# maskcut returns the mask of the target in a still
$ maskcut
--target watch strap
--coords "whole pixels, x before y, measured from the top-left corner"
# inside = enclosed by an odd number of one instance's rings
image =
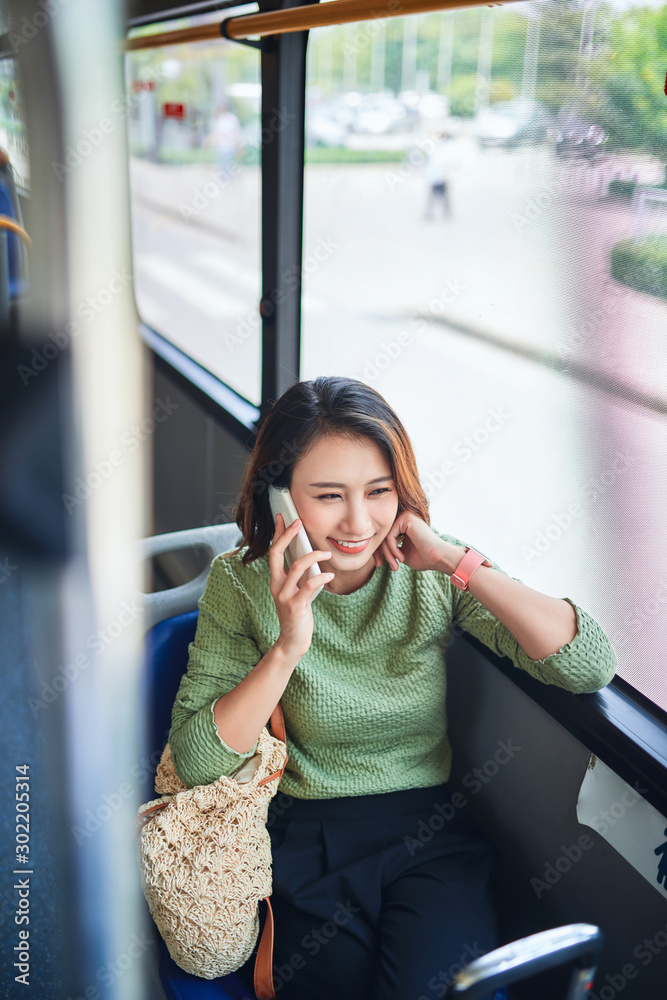
[[[452,584],[462,591],[467,591],[470,578],[477,568],[484,563],[491,565],[491,560],[482,553],[466,545],[466,551],[456,568],[450,577]]]

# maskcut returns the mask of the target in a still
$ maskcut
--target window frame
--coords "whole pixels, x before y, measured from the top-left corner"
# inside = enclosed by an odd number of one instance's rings
[[[277,36],[277,45],[261,51],[262,126],[268,125],[275,108],[285,108],[297,116],[292,122],[300,131],[300,140],[286,130],[276,132],[262,153],[262,297],[261,404],[259,409],[141,320],[141,339],[153,353],[156,366],[169,374],[244,447],[252,448],[258,428],[272,404],[300,375],[301,282],[269,310],[262,307],[278,289],[277,278],[296,263],[301,268],[303,222],[305,83],[308,32],[295,32]],[[508,658],[497,656],[473,636],[462,637],[633,788],[638,780],[645,798],[667,818],[667,713],[621,677],[614,677],[608,686],[594,694],[576,694],[542,683],[516,667]]]

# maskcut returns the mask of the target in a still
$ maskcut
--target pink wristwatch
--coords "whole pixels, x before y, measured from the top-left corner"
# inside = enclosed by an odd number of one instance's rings
[[[480,565],[485,564],[492,566],[491,560],[480,552],[466,545],[465,554],[450,577],[452,584],[462,591],[467,591],[469,581],[473,573]]]

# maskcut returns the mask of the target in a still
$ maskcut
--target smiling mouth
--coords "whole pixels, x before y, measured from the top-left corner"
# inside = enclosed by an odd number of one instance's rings
[[[356,553],[364,550],[373,536],[358,542],[347,542],[347,544],[340,542],[336,539],[329,536],[327,540],[331,542],[335,547],[337,551],[343,552]]]

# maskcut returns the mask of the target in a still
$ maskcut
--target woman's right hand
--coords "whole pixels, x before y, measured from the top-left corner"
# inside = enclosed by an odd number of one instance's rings
[[[331,551],[316,550],[295,560],[286,573],[284,568],[286,547],[297,534],[302,524],[298,519],[285,529],[282,513],[276,516],[276,528],[269,554],[270,576],[270,589],[276,608],[280,625],[280,635],[277,641],[290,655],[300,658],[306,653],[311,644],[314,624],[311,603],[316,590],[335,576],[332,572],[310,578],[304,578],[307,568],[322,559],[331,558]],[[304,577],[301,587],[297,585]]]

